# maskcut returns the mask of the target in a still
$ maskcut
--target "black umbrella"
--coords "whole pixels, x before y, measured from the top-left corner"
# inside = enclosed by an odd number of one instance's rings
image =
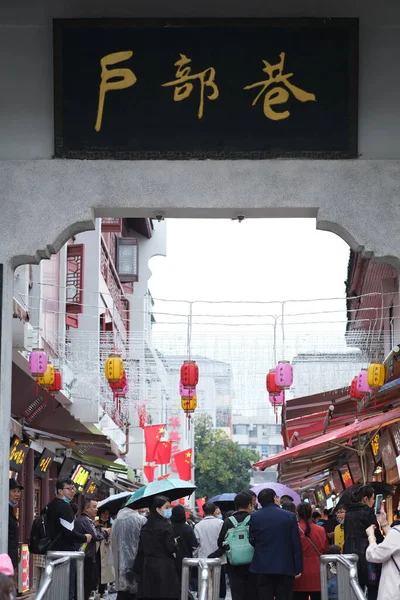
[[[370,486],[374,489],[375,495],[382,494],[384,498],[386,498],[394,494],[395,490],[393,486],[387,483],[383,482],[369,482],[364,485]],[[346,506],[350,505],[352,503],[351,499],[351,495],[359,490],[364,484],[360,483],[353,485],[345,490],[340,494],[339,499],[338,505],[342,504]]]

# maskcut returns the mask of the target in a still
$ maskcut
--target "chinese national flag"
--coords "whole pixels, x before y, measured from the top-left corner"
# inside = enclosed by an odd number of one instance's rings
[[[155,452],[155,460],[156,464],[160,465],[164,465],[169,464],[171,459],[172,443],[171,441],[160,441],[157,445]]]
[[[174,455],[175,462],[180,479],[187,481],[191,481],[192,457],[192,449],[190,448],[185,450]]]
[[[144,431],[146,451],[146,462],[153,462],[155,459],[155,454],[158,443],[165,432],[166,426],[165,424],[159,424],[157,425],[145,426]]]
[[[150,483],[154,481],[154,474],[155,470],[157,467],[153,465],[145,465],[143,468],[144,473],[149,484]]]

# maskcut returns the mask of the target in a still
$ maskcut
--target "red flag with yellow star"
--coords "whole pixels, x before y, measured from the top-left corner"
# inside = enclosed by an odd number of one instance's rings
[[[146,425],[144,428],[144,432],[146,451],[146,462],[150,463],[155,460],[155,454],[158,443],[163,436],[165,432],[166,428],[166,424],[160,424],[156,425]]]
[[[180,479],[187,481],[191,481],[192,459],[192,448],[189,448],[174,455],[173,457],[175,460],[176,465]]]
[[[161,441],[156,445],[155,456],[155,460],[156,464],[160,465],[164,465],[169,464],[171,459],[172,443],[171,441]]]

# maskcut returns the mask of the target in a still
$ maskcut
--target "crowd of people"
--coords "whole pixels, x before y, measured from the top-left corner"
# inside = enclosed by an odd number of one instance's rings
[[[87,600],[95,593],[104,597],[110,584],[117,593],[117,600],[150,599],[178,600],[181,596],[182,562],[184,558],[220,558],[221,576],[219,584],[219,600],[225,599],[229,584],[233,600],[321,600],[320,556],[324,554],[357,554],[358,581],[370,600],[400,600],[400,526],[396,520],[390,527],[383,509],[377,516],[374,511],[375,493],[371,486],[362,486],[346,506],[339,505],[333,510],[320,511],[306,502],[295,505],[290,497],[279,498],[272,488],[263,489],[257,496],[249,490],[238,493],[234,500],[235,510],[222,514],[220,508],[210,502],[204,503],[202,519],[189,515],[181,504],[172,507],[168,497],[156,496],[148,509],[135,510],[126,505],[115,516],[102,508],[98,517],[97,501],[86,498],[80,516],[73,502],[76,491],[71,479],[57,481],[56,495],[43,512],[51,534],[42,550],[84,551],[84,593]],[[11,600],[15,595],[13,576],[18,559],[16,522],[10,518],[9,533],[9,556],[0,556],[0,600]],[[329,563],[328,592],[330,600],[338,600],[335,560]],[[10,479],[10,514],[20,498],[22,488]],[[69,594],[70,600],[76,599],[76,564],[71,561]],[[190,585],[189,600],[197,591],[196,574],[193,569]],[[33,536],[33,548],[41,548],[42,541]]]

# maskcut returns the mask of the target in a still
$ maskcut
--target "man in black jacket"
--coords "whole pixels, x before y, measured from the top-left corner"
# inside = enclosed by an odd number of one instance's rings
[[[251,599],[256,597],[256,582],[255,575],[249,572],[250,564],[237,566],[230,565],[228,561],[228,572],[231,588],[232,600],[244,600],[247,598]],[[242,523],[248,516],[254,512],[252,497],[248,492],[242,492],[237,494],[234,500],[236,512],[234,512],[232,516],[238,523]],[[224,551],[224,544],[227,532],[235,525],[230,518],[225,520],[218,539],[218,547]]]
[[[97,514],[97,503],[95,500],[85,499],[84,511],[81,516],[76,519],[74,528],[76,532],[84,534],[90,534],[92,538],[85,548],[84,571],[84,599],[88,600],[93,590],[96,590],[99,584],[99,576],[96,557],[96,543],[108,538],[112,529],[105,529],[102,531],[97,531],[94,525],[94,520]],[[81,549],[78,544],[76,550]]]
[[[18,551],[19,537],[18,530],[19,526],[17,517],[15,516],[14,509],[18,504],[21,498],[21,493],[24,488],[20,485],[17,482],[13,477],[9,481],[9,514],[8,537],[8,554],[10,557],[15,571],[18,566]]]
[[[47,508],[48,518],[53,541],[51,551],[74,551],[77,543],[83,545],[92,541],[92,534],[85,534],[77,532],[74,527],[75,523],[74,513],[72,509],[71,504],[76,492],[74,482],[70,479],[57,480],[56,487],[57,495],[50,503]],[[76,566],[76,561],[71,561],[70,566],[70,584],[69,599],[74,600],[75,596]]]

